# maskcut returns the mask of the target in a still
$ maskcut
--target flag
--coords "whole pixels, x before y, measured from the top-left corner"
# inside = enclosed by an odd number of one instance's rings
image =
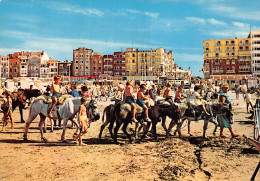
[[[203,72],[203,69],[202,69],[200,70],[199,71],[199,72]]]

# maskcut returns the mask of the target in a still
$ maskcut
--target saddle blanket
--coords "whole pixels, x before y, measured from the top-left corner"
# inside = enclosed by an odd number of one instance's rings
[[[35,103],[41,100],[43,100],[44,103],[48,104],[52,104],[53,102],[51,97],[49,96],[42,95],[42,96],[37,97],[34,101]],[[62,95],[62,96],[58,98],[58,103],[56,103],[62,105],[66,99],[67,100],[68,98],[72,98],[72,96],[70,95]]]
[[[125,104],[122,104],[121,108],[120,113],[123,118],[124,119],[125,119],[129,111],[130,113],[132,109],[131,110],[131,105],[127,103],[123,103]],[[144,101],[144,102],[149,109],[152,106],[154,106],[154,101],[152,99],[148,99]],[[136,110],[136,114],[139,114],[143,112],[143,108],[141,107],[136,103],[135,102]]]

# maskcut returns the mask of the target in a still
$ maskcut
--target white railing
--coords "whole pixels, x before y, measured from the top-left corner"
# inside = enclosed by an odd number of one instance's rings
[[[235,70],[227,70],[227,73],[235,73]]]
[[[221,70],[214,70],[211,72],[216,73],[223,73],[225,71]]]

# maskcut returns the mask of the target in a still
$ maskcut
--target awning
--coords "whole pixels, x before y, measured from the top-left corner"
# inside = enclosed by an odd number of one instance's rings
[[[86,82],[86,80],[81,80],[81,82]]]
[[[78,80],[74,80],[74,82],[78,82]]]

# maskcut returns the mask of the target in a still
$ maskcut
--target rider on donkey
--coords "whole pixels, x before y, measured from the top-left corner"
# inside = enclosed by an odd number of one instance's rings
[[[60,83],[61,77],[60,75],[56,75],[54,78],[54,83],[52,85],[52,92],[53,94],[52,99],[53,103],[51,108],[49,112],[49,117],[52,118],[53,118],[52,112],[54,108],[58,101],[58,98],[62,96],[62,93],[60,87]]]
[[[163,98],[164,96],[166,101],[168,101],[172,106],[174,104],[172,98],[172,93],[173,95],[171,88],[172,88],[172,84],[170,82],[169,84],[168,82],[167,87],[164,93]]]
[[[125,102],[131,105],[132,113],[132,120],[134,123],[138,123],[138,122],[135,117],[136,111],[136,109],[134,97],[133,83],[131,81],[127,81],[126,84],[124,98]]]

